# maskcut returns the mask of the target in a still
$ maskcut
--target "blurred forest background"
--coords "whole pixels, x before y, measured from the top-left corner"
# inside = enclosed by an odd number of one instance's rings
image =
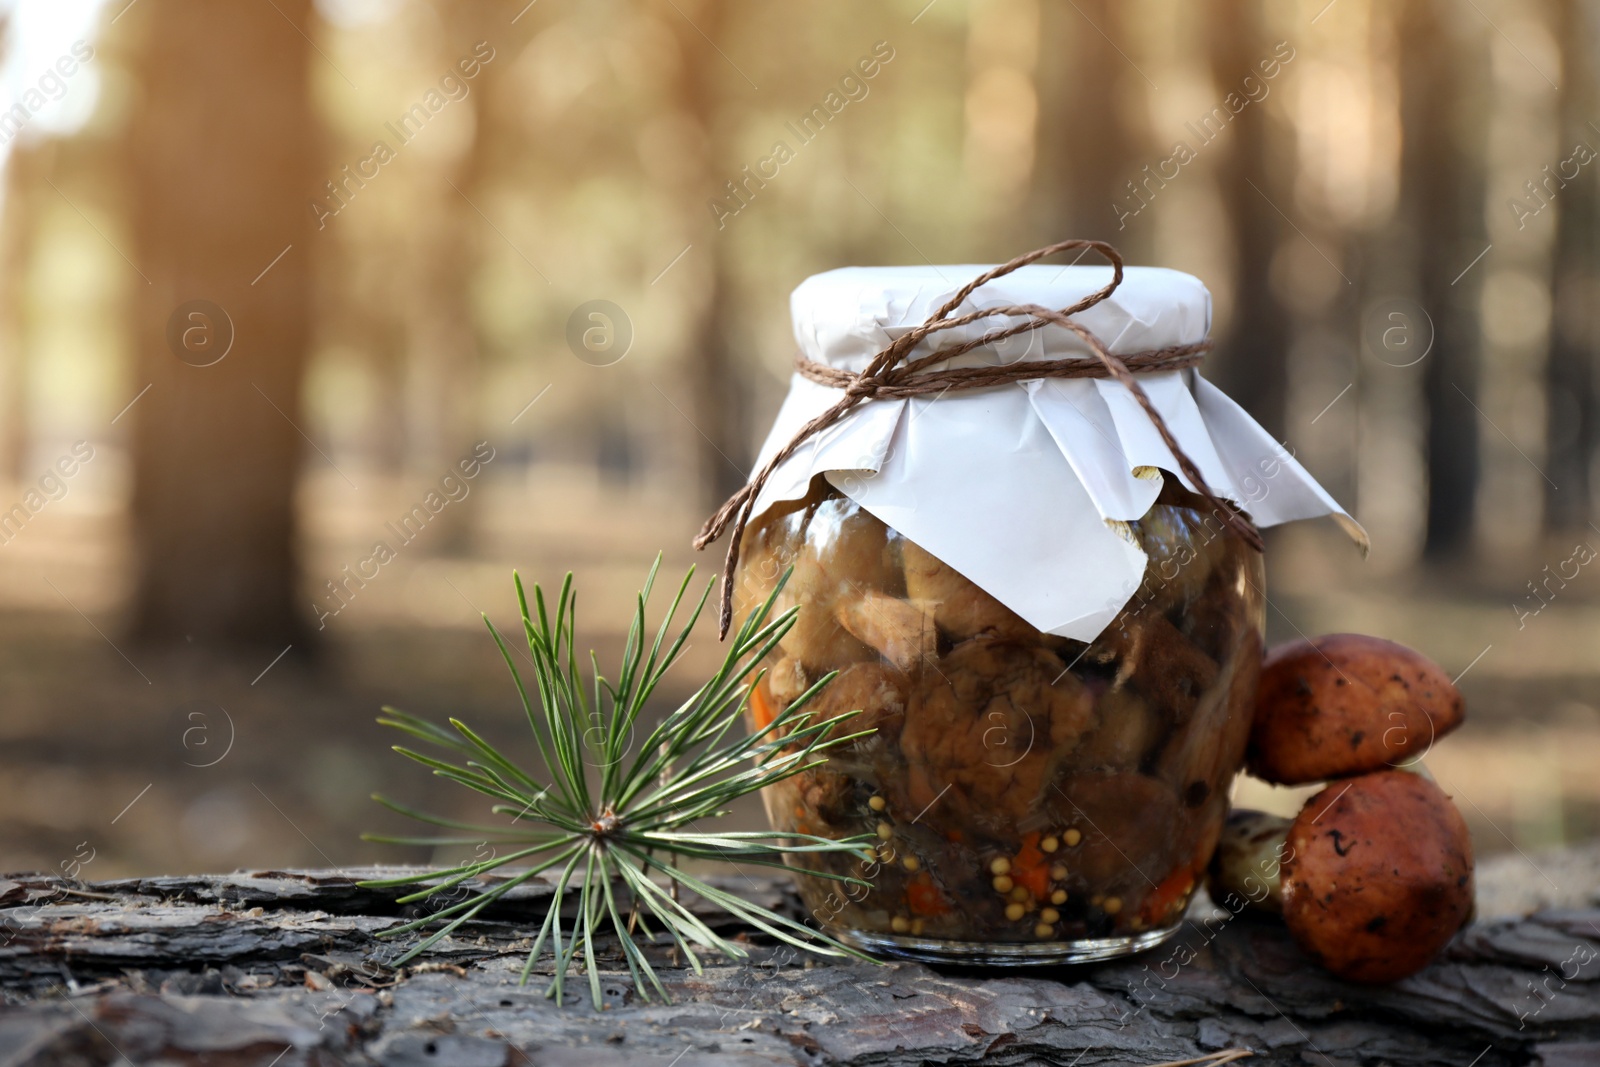
[[[807,274],[845,264],[994,262],[1067,235],[1113,240],[1131,261],[1192,271],[1214,292],[1218,348],[1205,370],[1289,446],[1371,531],[1375,551],[1363,563],[1329,524],[1270,532],[1271,637],[1350,628],[1410,642],[1461,676],[1473,719],[1429,759],[1472,823],[1480,852],[1539,849],[1600,831],[1600,580],[1585,568],[1600,547],[1600,162],[1597,0],[895,0],[871,5],[833,0],[8,0],[4,12],[0,274],[0,511],[0,663],[0,868],[122,873],[423,858],[358,842],[358,831],[393,824],[366,797],[373,788],[471,811],[394,754],[372,718],[383,701],[516,736],[516,699],[478,615],[514,619],[510,569],[547,584],[576,571],[586,635],[607,655],[656,550],[678,571],[701,519],[744,475],[788,383],[788,292]],[[680,683],[717,652],[707,627]],[[1298,798],[1246,786],[1250,801],[1291,808]]]

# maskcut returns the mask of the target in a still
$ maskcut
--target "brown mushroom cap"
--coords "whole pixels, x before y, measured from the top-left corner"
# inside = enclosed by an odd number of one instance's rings
[[[1337,634],[1287,643],[1270,650],[1263,665],[1247,758],[1248,772],[1267,781],[1282,784],[1303,784],[1383,769],[1426,752],[1433,742],[1459,726],[1465,717],[1462,697],[1446,673],[1435,663],[1411,649],[1383,639],[1355,634]]]
[[[1395,981],[1420,970],[1435,958],[1470,916],[1474,895],[1472,847],[1466,825],[1453,803],[1436,785],[1418,775],[1389,770],[1331,784],[1307,803],[1290,828],[1281,876],[1284,918],[1297,942],[1329,971],[1354,981],[1377,983]]]

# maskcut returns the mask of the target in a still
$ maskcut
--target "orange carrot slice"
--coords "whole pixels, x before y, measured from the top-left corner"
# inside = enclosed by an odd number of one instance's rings
[[[1139,917],[1148,923],[1154,924],[1166,920],[1187,897],[1197,883],[1194,874],[1185,867],[1180,867],[1167,876],[1146,898],[1139,912]]]
[[[949,902],[940,889],[936,886],[924,871],[911,880],[906,889],[905,894],[907,905],[912,914],[924,917],[942,915],[949,911]]]
[[[757,685],[751,688],[749,696],[750,711],[756,730],[765,729],[773,720],[775,715],[761,685]]]
[[[1034,831],[1024,836],[1021,848],[1012,863],[1010,875],[1015,884],[1025,887],[1034,898],[1041,900],[1049,896],[1049,864],[1043,851],[1039,848],[1040,832]]]

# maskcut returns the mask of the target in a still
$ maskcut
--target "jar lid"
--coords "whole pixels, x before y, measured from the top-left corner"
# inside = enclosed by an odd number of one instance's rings
[[[794,289],[790,302],[796,340],[803,356],[846,369],[859,371],[883,347],[921,323],[966,283],[991,268],[983,265],[847,267],[811,276]],[[1194,276],[1166,268],[1126,267],[1121,285],[1106,299],[1076,317],[1115,354],[1197,342],[1208,336],[1211,318],[1211,297],[1205,286]],[[1067,307],[1108,284],[1114,275],[1110,266],[1067,266],[1031,263],[986,284],[969,297],[961,311],[1028,303],[1057,308]],[[1079,337],[1063,327],[1049,325],[959,358],[952,365],[976,365],[1088,355],[1089,350]],[[911,355],[963,342],[1020,319],[988,318],[930,336]]]
[[[1138,590],[1147,557],[1122,523],[1140,518],[1153,506],[1166,477],[1196,491],[1134,395],[1112,378],[1047,378],[906,398],[871,398],[806,440],[770,475],[753,505],[753,518],[780,501],[800,499],[818,473],[868,511],[988,592],[1041,631],[1092,642]],[[1364,549],[1367,535],[1291,455],[1235,403],[1191,368],[1139,375],[1139,384],[1212,490],[1244,510],[1262,527],[1305,518],[1332,515]],[[806,357],[858,372],[884,346],[925,319],[987,266],[951,266],[837,269],[805,280],[791,297],[796,337]],[[1115,354],[1200,342],[1209,330],[1211,298],[1200,280],[1176,271],[1134,267],[1112,296],[1075,317]],[[1033,265],[985,284],[970,295],[962,310],[1026,303],[1065,308],[1110,282],[1110,268]],[[796,375],[755,467],[759,471],[805,424],[840,401],[843,391]],[[982,365],[1085,354],[1088,348],[1068,329],[1051,326],[958,356],[960,363]],[[941,348],[996,329],[996,317],[934,335]]]

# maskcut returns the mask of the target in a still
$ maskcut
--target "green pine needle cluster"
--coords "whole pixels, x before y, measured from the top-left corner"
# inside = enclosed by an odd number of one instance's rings
[[[669,668],[678,659],[711,591],[708,587],[670,643],[669,636],[694,574],[687,573],[651,643],[646,643],[645,608],[661,562],[659,555],[640,593],[615,682],[604,678],[592,651],[586,681],[574,643],[575,597],[569,572],[551,613],[537,584],[530,606],[519,575],[515,581],[537,690],[532,700],[501,634],[485,619],[516,684],[539,757],[537,770],[525,769],[457,719],[445,728],[387,707],[380,721],[449,754],[441,760],[397,744],[396,751],[492,799],[499,825],[481,825],[428,815],[379,795],[374,799],[400,813],[456,832],[445,836],[365,835],[367,840],[409,845],[493,845],[491,858],[417,876],[363,882],[368,886],[422,885],[400,902],[422,901],[500,868],[522,863],[504,881],[381,935],[393,937],[442,924],[397,960],[397,966],[427,950],[518,885],[554,870],[554,896],[522,971],[523,983],[547,946],[554,958],[553,996],[561,1002],[564,976],[581,953],[594,1005],[602,1006],[595,938],[609,930],[616,937],[639,996],[669,998],[636,935],[653,944],[673,944],[699,973],[698,948],[737,958],[747,955],[740,946],[718,935],[676,898],[679,884],[773,938],[826,955],[860,955],[814,928],[742,899],[683,869],[678,857],[785,868],[785,853],[863,852],[865,837],[843,840],[770,832],[715,832],[696,825],[725,813],[729,802],[823,763],[828,750],[865,736],[840,728],[856,711],[819,721],[804,707],[833,676],[825,677],[765,727],[751,735],[736,727],[763,659],[794,624],[796,608],[769,620],[776,592],[733,635],[721,667],[692,696],[634,744],[641,714]],[[576,916],[567,930],[561,914],[571,895],[577,898]],[[855,880],[812,870],[819,877]]]

